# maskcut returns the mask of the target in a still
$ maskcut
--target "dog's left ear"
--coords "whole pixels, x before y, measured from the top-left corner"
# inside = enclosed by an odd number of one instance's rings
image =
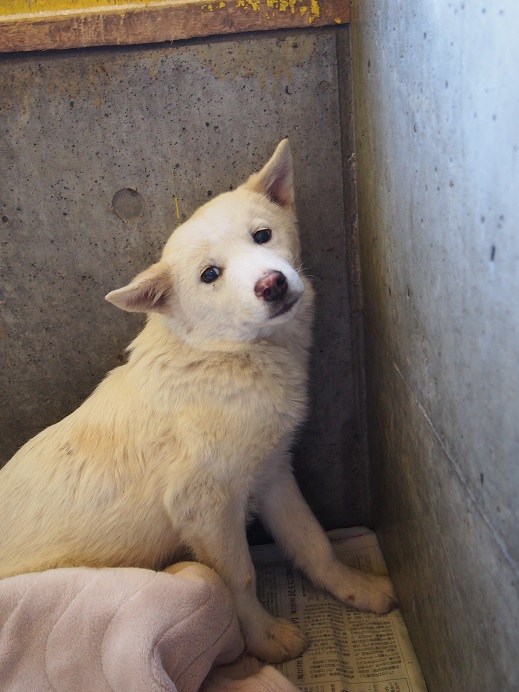
[[[285,139],[280,142],[271,158],[263,168],[259,172],[252,175],[244,185],[245,188],[258,192],[265,195],[272,201],[282,207],[293,207],[295,201],[295,197],[293,181],[293,167],[290,146],[288,139]]]
[[[124,310],[131,312],[154,312],[163,313],[167,311],[169,298],[173,291],[173,286],[170,268],[165,261],[160,261],[138,275],[126,286],[108,293],[105,297],[111,303]]]

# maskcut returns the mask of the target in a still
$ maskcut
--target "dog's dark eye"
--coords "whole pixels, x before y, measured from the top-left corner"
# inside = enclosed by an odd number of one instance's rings
[[[262,244],[266,243],[271,239],[272,235],[272,231],[268,228],[264,228],[257,231],[252,235],[254,242],[258,244]]]
[[[208,284],[213,282],[221,275],[221,271],[218,267],[212,266],[204,270],[201,275],[201,281]]]

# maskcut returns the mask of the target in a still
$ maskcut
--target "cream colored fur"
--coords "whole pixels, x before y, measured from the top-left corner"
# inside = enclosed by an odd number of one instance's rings
[[[395,603],[389,579],[365,575],[340,564],[334,557],[327,538],[302,497],[292,476],[289,451],[294,434],[305,418],[307,370],[312,310],[312,288],[302,272],[295,213],[290,149],[285,139],[265,167],[235,191],[223,194],[201,208],[171,236],[159,261],[123,288],[108,294],[107,299],[125,310],[148,312],[148,323],[131,345],[128,363],[112,371],[78,410],[29,441],[0,472],[0,577],[64,566],[138,566],[162,570],[187,549],[195,559],[217,570],[233,594],[248,650],[272,663],[298,655],[306,646],[305,636],[292,623],[269,616],[256,599],[255,576],[246,541],[245,524],[252,506],[289,557],[319,586],[358,608],[386,613]],[[282,272],[288,284],[286,296],[272,302],[257,294],[257,282],[274,272]],[[202,272],[214,265],[221,273],[211,284],[201,281]],[[266,228],[272,231],[271,239],[259,245],[252,234]]]

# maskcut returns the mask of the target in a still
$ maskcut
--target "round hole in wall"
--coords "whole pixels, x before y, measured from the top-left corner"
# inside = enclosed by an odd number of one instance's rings
[[[144,199],[135,189],[129,188],[125,188],[118,191],[114,196],[112,200],[112,207],[114,212],[121,220],[126,221],[132,220],[138,217],[142,214],[144,206]]]

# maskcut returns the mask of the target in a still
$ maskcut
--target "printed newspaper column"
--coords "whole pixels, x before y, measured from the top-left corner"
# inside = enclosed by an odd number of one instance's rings
[[[297,659],[276,666],[284,675],[304,692],[426,692],[426,687],[399,610],[383,616],[360,612],[341,604],[331,596],[319,591],[298,571],[285,561],[276,546],[260,546],[250,549],[258,572],[258,595],[265,608],[274,615],[287,618],[300,627],[309,638],[311,643],[307,651]],[[345,563],[368,572],[385,573],[385,565],[375,535],[366,528],[329,532],[336,554]]]

